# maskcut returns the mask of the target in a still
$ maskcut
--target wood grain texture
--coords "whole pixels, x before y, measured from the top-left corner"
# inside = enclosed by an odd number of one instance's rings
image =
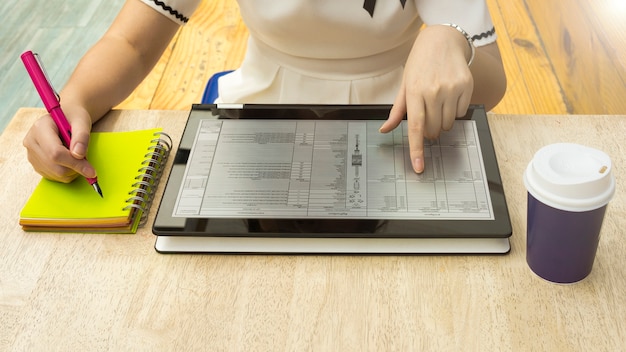
[[[0,186],[4,198],[0,220],[0,351],[52,350],[129,351],[177,350],[296,351],[433,351],[620,351],[626,338],[626,305],[622,304],[626,286],[626,266],[622,265],[626,248],[626,186],[621,176],[626,173],[626,149],[620,144],[626,124],[626,115],[488,115],[513,225],[512,252],[504,256],[366,256],[160,255],[153,250],[155,238],[147,227],[132,235],[25,233],[18,227],[18,213],[40,178],[27,163],[21,141],[26,130],[44,111],[40,109],[21,109],[0,138],[0,160],[11,168],[0,168]],[[578,284],[553,285],[533,275],[525,261],[526,197],[521,175],[534,152],[546,143],[581,140],[610,154],[617,177],[617,191],[607,211],[594,268],[590,276]],[[179,137],[187,117],[186,111],[113,111],[96,125],[95,130],[125,130],[158,126]],[[154,204],[158,204],[164,184],[160,184]],[[150,219],[154,219],[156,206],[151,207]]]
[[[545,114],[564,113],[567,109],[561,89],[543,45],[523,1],[505,1],[489,0],[488,3],[498,37],[498,42],[507,76],[507,91],[504,98],[493,111],[520,114],[528,114],[541,113]]]
[[[626,102],[623,98],[626,94],[626,74],[623,66],[615,55],[615,48],[626,45],[626,33],[622,32],[622,39],[610,34],[616,33],[605,28],[607,23],[597,20],[603,10],[602,6],[616,1],[593,1],[596,6],[592,6],[585,0],[579,0],[570,2],[526,0],[530,12],[536,20],[537,30],[541,33],[547,56],[550,57],[555,74],[565,95],[569,113],[583,113],[587,112],[597,114],[626,112]],[[620,11],[616,6],[615,11]]]

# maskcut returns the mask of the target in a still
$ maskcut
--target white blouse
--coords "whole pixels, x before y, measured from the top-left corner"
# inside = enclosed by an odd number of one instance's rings
[[[238,0],[241,15],[250,33],[246,55],[240,68],[220,78],[218,102],[230,103],[392,104],[400,86],[404,64],[419,30],[423,24],[455,23],[471,35],[477,47],[496,41],[496,37],[491,18],[484,0],[408,0],[403,8],[400,0],[377,0],[372,16],[365,8],[362,0]],[[184,25],[198,5],[200,0],[141,0],[174,21]]]

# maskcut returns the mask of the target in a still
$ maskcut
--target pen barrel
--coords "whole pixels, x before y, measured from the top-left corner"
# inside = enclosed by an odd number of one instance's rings
[[[60,105],[58,98],[39,62],[32,51],[27,51],[20,56],[26,69],[41,98],[44,105],[49,112]]]
[[[59,135],[64,145],[69,149],[71,140],[71,127],[68,122],[63,112],[59,105],[49,111],[51,117],[57,126],[59,130]]]

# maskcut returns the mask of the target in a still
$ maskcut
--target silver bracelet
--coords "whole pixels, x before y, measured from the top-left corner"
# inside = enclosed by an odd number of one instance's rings
[[[441,25],[449,26],[455,29],[461,33],[466,39],[471,51],[470,59],[469,59],[468,63],[468,67],[471,65],[474,59],[475,55],[475,47],[473,43],[473,40],[469,34],[457,24],[447,23],[445,23]]]

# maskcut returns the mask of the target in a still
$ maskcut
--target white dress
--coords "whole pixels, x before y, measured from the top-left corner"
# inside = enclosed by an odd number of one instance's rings
[[[495,41],[496,37],[491,18],[484,0],[408,0],[403,8],[400,0],[377,0],[372,16],[364,7],[363,0],[238,0],[241,15],[250,33],[247,51],[241,67],[219,79],[219,102],[231,103],[340,104],[392,104],[400,86],[404,64],[422,24],[456,23],[473,37],[475,46],[481,46]],[[200,0],[141,0],[176,22],[184,23],[199,4]]]

